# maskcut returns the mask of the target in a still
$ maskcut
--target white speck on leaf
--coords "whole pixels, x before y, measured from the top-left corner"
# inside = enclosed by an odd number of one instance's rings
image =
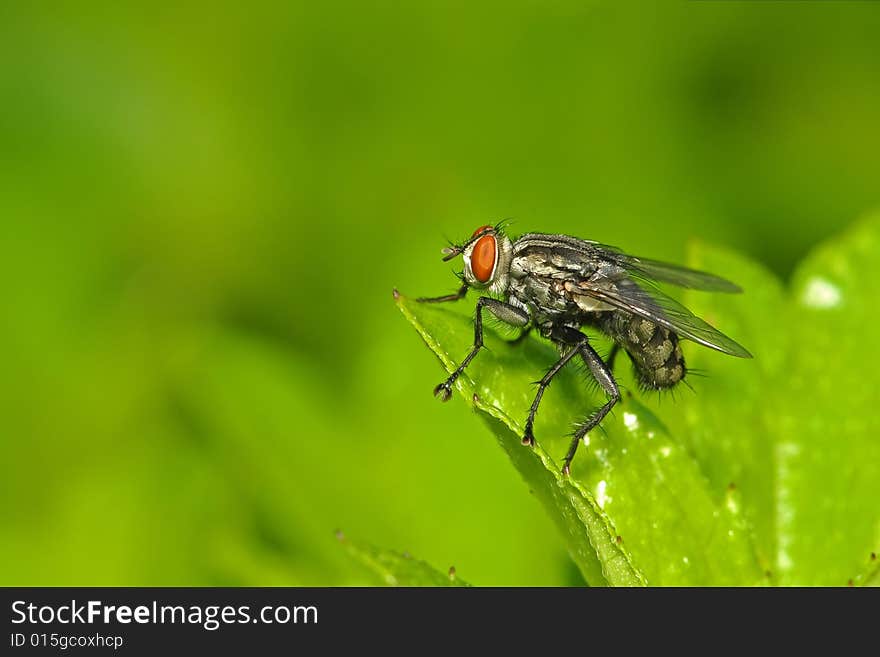
[[[604,479],[598,482],[596,490],[596,500],[600,508],[604,509],[606,504],[610,502],[611,498],[607,496],[606,491],[607,487],[607,483]]]
[[[837,286],[825,279],[820,277],[813,277],[807,282],[802,295],[802,303],[807,306],[814,308],[822,309],[833,308],[841,304],[842,294],[840,290]]]

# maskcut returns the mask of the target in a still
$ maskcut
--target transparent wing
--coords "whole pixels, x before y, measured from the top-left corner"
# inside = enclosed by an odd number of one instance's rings
[[[605,279],[601,281],[579,281],[572,292],[593,298],[618,309],[646,319],[673,331],[681,337],[687,338],[705,346],[730,355],[743,358],[753,357],[745,348],[704,321],[696,316],[678,302],[654,288],[649,289],[628,278],[622,278],[615,281]]]
[[[656,281],[691,289],[727,293],[739,293],[743,290],[735,284],[721,277],[709,273],[655,260],[631,256],[621,252],[616,248],[604,245],[594,245],[605,252],[605,256],[624,268],[636,278],[647,282]]]

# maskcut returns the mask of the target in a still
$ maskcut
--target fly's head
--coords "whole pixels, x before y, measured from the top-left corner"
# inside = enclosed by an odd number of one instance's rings
[[[509,282],[509,274],[513,248],[511,241],[503,231],[501,225],[493,226],[479,227],[464,244],[448,246],[443,251],[445,262],[459,255],[463,256],[464,268],[461,277],[468,286],[479,289],[485,289],[494,294],[504,294],[507,290]]]

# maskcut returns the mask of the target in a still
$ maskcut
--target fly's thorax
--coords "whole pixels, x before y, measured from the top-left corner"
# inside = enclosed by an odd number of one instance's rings
[[[594,275],[603,262],[592,243],[578,240],[562,235],[553,235],[530,233],[519,237],[513,245],[513,260],[512,273],[513,277],[529,276],[560,277],[583,280]]]
[[[659,389],[670,388],[683,379],[687,371],[678,335],[667,329],[643,318],[616,311],[599,314],[598,327],[616,341],[629,355],[634,367],[640,386],[649,389]]]
[[[466,283],[470,286],[477,289],[485,289],[492,294],[499,295],[506,294],[510,280],[510,270],[513,248],[511,240],[504,233],[491,233],[469,244],[462,252],[464,267],[463,276]]]

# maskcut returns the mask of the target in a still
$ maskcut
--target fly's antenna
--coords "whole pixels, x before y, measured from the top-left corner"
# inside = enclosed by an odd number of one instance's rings
[[[443,259],[444,262],[450,260],[458,255],[462,252],[464,247],[451,240],[448,236],[444,235],[444,238],[448,245],[442,249]]]
[[[461,254],[467,248],[486,234],[494,233],[498,233],[500,229],[497,227],[486,227],[491,229],[489,230],[484,230],[474,235],[462,244],[456,244],[448,240],[450,245],[442,249],[443,261],[448,261]]]
[[[453,244],[450,241],[450,246],[443,248],[441,252],[444,256],[442,260],[445,262],[450,260],[462,253],[463,247]]]

